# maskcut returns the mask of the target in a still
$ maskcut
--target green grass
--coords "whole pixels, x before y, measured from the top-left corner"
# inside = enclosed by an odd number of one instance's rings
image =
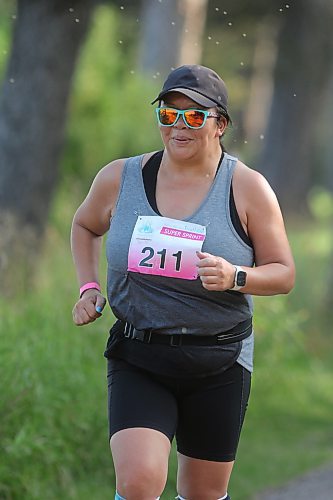
[[[37,278],[38,286],[14,299],[0,302],[0,395],[0,499],[59,499],[102,500],[113,497],[114,477],[107,436],[106,377],[103,351],[112,316],[107,310],[101,319],[88,327],[78,329],[71,322],[71,309],[77,294],[76,280],[69,253],[67,238],[69,228],[58,225],[58,219],[69,220],[65,205],[53,219]],[[333,401],[332,366],[332,342],[321,326],[324,319],[315,312],[321,310],[323,291],[321,285],[332,247],[328,228],[315,226],[293,232],[292,239],[298,265],[299,280],[295,291],[288,297],[256,298],[256,349],[253,388],[230,490],[234,500],[244,500],[270,485],[280,484],[314,466],[333,459],[332,405]],[[169,500],[175,497],[176,452],[173,448],[168,483],[162,499]],[[303,244],[315,234],[325,244],[312,248]],[[103,263],[102,274],[106,271]]]

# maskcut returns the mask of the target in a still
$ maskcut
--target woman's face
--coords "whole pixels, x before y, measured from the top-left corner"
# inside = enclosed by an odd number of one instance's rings
[[[209,155],[209,153],[214,154],[220,147],[219,140],[226,126],[226,121],[220,120],[219,121],[215,118],[207,118],[205,125],[201,128],[196,130],[186,126],[181,115],[175,125],[170,127],[160,126],[160,131],[163,142],[169,154],[176,159],[189,159],[195,157],[200,158]],[[166,106],[182,110],[187,109],[199,109],[208,110],[186,96],[178,92],[170,92],[162,103],[162,106]],[[208,111],[216,112],[216,109],[210,108]]]

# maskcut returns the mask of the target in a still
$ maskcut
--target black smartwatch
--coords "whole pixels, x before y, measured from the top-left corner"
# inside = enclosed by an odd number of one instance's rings
[[[246,285],[246,281],[247,275],[246,271],[244,271],[242,267],[234,265],[235,269],[234,286],[229,290],[237,291],[239,290]]]

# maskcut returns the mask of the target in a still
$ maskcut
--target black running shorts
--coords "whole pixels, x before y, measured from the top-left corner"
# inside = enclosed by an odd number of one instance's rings
[[[189,457],[212,461],[225,462],[234,461],[250,392],[251,373],[236,362],[233,366],[222,373],[201,378],[187,379],[175,378],[153,374],[119,359],[108,359],[108,401],[110,438],[114,433],[126,428],[141,427],[155,429],[166,435],[171,442],[176,435],[177,451]]]

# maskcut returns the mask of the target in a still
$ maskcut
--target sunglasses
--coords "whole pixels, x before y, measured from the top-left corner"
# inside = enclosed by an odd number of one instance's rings
[[[157,107],[156,110],[157,117],[159,125],[168,127],[173,126],[176,124],[180,116],[181,116],[186,126],[192,129],[200,129],[205,125],[207,118],[214,117],[212,118],[217,118],[220,116],[216,113],[210,112],[205,110],[197,109],[192,109],[180,110],[172,108],[162,107]]]

